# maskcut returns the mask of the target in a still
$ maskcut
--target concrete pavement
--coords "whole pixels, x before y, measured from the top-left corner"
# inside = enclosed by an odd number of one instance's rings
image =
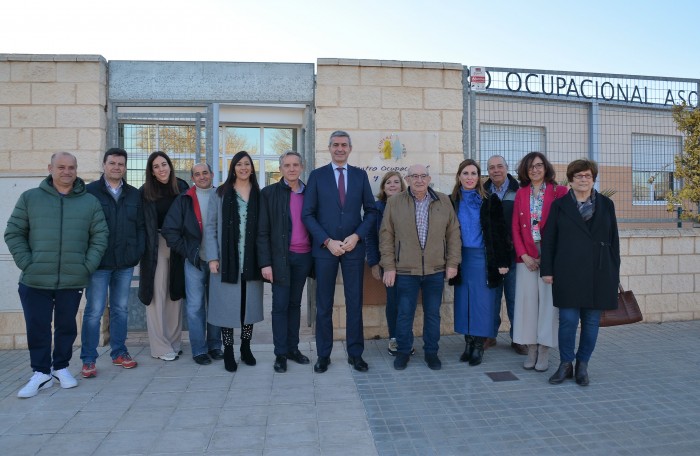
[[[336,343],[328,373],[314,374],[312,365],[303,366],[290,362],[287,374],[273,372],[273,346],[254,335],[253,351],[259,362],[255,367],[240,365],[236,374],[226,372],[221,361],[202,367],[192,361],[188,344],[181,359],[170,363],[151,358],[145,341],[133,336],[127,343],[139,366],[131,371],[111,365],[107,348],[100,348],[97,378],[79,380],[78,388],[63,390],[57,384],[31,399],[18,399],[16,393],[31,375],[27,350],[0,351],[0,454],[7,455],[67,454],[72,455],[202,454],[253,455],[539,455],[546,454],[627,455],[700,455],[700,341],[700,321],[634,325],[601,329],[597,348],[590,363],[591,386],[581,387],[570,381],[555,387],[546,382],[558,364],[558,353],[553,351],[548,373],[522,370],[523,357],[510,350],[507,333],[500,333],[497,346],[486,351],[483,365],[472,367],[458,361],[464,343],[461,335],[442,337],[440,353],[444,369],[431,372],[423,361],[420,339],[416,341],[416,353],[405,371],[395,371],[384,340],[366,341],[365,358],[371,367],[368,373],[356,373],[346,362],[344,344]],[[300,349],[315,361],[315,347],[307,327]],[[488,374],[510,372],[516,379],[496,382]],[[80,362],[77,349],[70,370],[78,377]],[[256,336],[266,339],[262,325]]]

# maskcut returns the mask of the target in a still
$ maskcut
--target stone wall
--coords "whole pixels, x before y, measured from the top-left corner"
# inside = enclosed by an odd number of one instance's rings
[[[47,168],[52,154],[58,151],[67,151],[76,155],[79,164],[78,175],[90,181],[99,175],[101,159],[106,143],[107,65],[104,57],[85,55],[32,55],[0,54],[0,195],[0,213],[4,214],[0,224],[3,230],[14,205],[21,192],[37,185],[48,173]],[[6,349],[26,347],[26,330],[17,291],[19,273],[3,241],[0,245],[0,341],[0,349]],[[81,321],[82,309],[77,317]]]

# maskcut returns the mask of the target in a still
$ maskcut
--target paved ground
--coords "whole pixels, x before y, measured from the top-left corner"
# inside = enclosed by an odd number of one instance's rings
[[[241,366],[235,374],[226,373],[221,362],[199,367],[190,358],[187,345],[182,359],[169,363],[153,359],[137,333],[129,341],[131,352],[141,364],[131,371],[109,365],[109,355],[99,357],[97,379],[79,379],[79,387],[65,391],[57,385],[31,399],[17,399],[16,393],[29,377],[28,351],[0,351],[0,455],[64,454],[68,455],[207,454],[283,455],[522,455],[562,454],[611,455],[700,455],[700,321],[603,328],[590,366],[591,386],[583,388],[570,381],[557,387],[546,382],[556,366],[558,353],[551,354],[552,365],[546,374],[522,370],[523,357],[511,352],[505,333],[500,334],[498,346],[487,351],[483,365],[473,368],[457,361],[464,344],[461,336],[442,337],[440,354],[444,369],[436,372],[426,368],[418,340],[416,354],[405,371],[395,372],[384,341],[367,341],[365,355],[371,370],[364,374],[353,371],[346,362],[344,345],[336,342],[329,372],[315,375],[311,367],[290,363],[288,373],[278,375],[272,370],[273,354],[264,325],[255,330],[253,350],[259,362],[255,367]],[[315,359],[313,339],[305,328],[301,349]],[[512,372],[518,380],[493,382],[487,372]],[[79,368],[77,351],[70,371],[77,375]]]

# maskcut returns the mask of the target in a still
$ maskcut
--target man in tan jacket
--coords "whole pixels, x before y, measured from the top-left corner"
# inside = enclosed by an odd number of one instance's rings
[[[394,369],[401,370],[406,368],[413,345],[413,325],[419,288],[421,290],[424,316],[424,328],[423,333],[425,361],[430,369],[438,370],[442,367],[438,355],[440,332],[440,308],[445,280],[456,276],[461,257],[460,225],[448,196],[428,188],[431,178],[425,165],[411,165],[407,176],[408,190],[392,197],[387,201],[380,233],[381,266],[384,270],[383,281],[387,287],[397,286],[399,290],[398,312],[396,332],[398,352],[394,361]]]

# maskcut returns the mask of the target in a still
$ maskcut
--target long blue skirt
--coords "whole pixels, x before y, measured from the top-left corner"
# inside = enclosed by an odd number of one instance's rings
[[[454,322],[455,332],[467,335],[485,337],[496,337],[494,330],[495,308],[493,304],[495,290],[487,287],[487,270],[485,252],[484,248],[472,248],[462,247],[461,284],[456,286],[454,292]]]

